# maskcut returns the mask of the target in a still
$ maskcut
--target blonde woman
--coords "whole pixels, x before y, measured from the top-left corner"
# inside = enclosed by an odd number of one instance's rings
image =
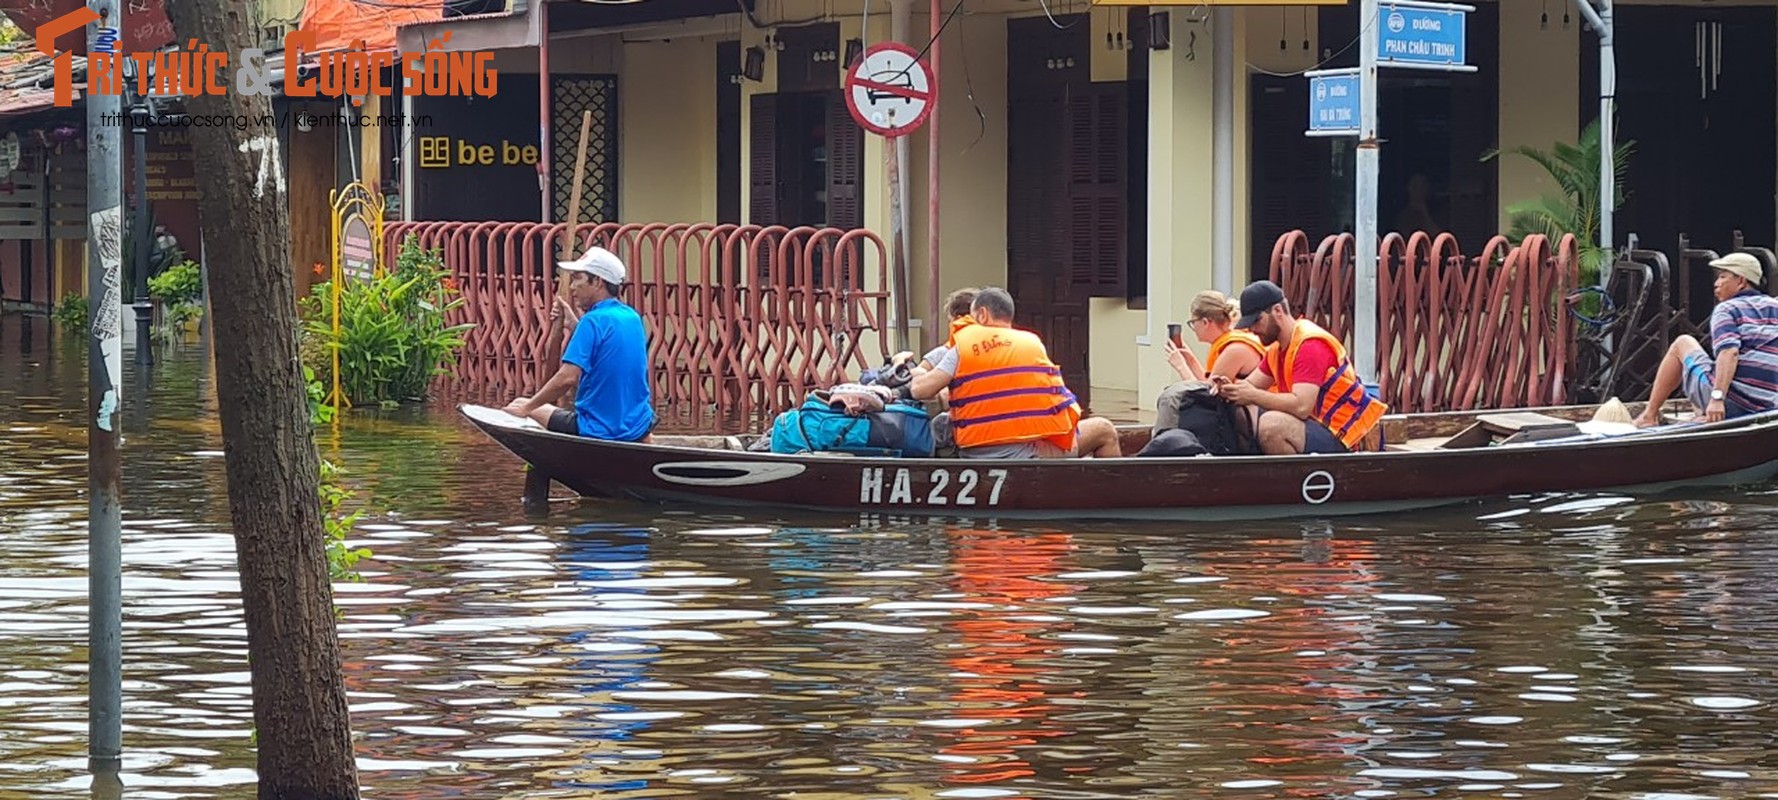
[[[1203,291],[1196,296],[1190,306],[1191,315],[1187,323],[1198,341],[1210,345],[1208,363],[1201,363],[1190,348],[1175,346],[1169,337],[1164,346],[1168,362],[1181,379],[1162,392],[1156,404],[1155,436],[1179,425],[1180,411],[1194,386],[1200,387],[1219,374],[1229,380],[1243,378],[1258,368],[1263,360],[1264,346],[1255,334],[1234,327],[1239,315],[1238,303],[1218,291]]]
[[[1165,344],[1165,353],[1169,364],[1183,381],[1208,381],[1210,375],[1222,375],[1232,379],[1244,378],[1262,363],[1265,346],[1255,334],[1233,327],[1239,316],[1239,308],[1234,300],[1217,291],[1201,291],[1191,302],[1191,316],[1187,323],[1197,340],[1210,346],[1207,363],[1201,363],[1190,347],[1176,347],[1169,339]]]

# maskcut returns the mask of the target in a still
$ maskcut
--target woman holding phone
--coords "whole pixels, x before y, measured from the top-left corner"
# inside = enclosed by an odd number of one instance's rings
[[[1239,316],[1239,308],[1234,300],[1217,291],[1207,290],[1196,295],[1190,306],[1191,316],[1186,324],[1193,332],[1197,340],[1210,346],[1208,360],[1201,364],[1194,352],[1180,341],[1179,325],[1169,325],[1169,339],[1165,345],[1166,359],[1182,381],[1214,381],[1214,375],[1229,379],[1244,378],[1261,364],[1264,348],[1256,334],[1234,328],[1234,322]]]

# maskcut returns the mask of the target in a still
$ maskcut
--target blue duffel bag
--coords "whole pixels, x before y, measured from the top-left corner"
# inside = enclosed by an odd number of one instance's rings
[[[818,398],[811,395],[801,407],[779,415],[774,422],[771,435],[771,448],[774,453],[838,452],[864,456],[908,457],[932,457],[934,447],[931,419],[924,407],[900,402],[888,403],[883,411],[854,416],[833,408]]]

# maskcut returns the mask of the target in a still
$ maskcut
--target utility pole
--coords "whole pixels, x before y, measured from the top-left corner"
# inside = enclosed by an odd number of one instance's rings
[[[114,775],[121,766],[121,541],[119,408],[122,402],[121,315],[121,250],[122,246],[120,125],[121,95],[94,91],[85,97],[88,138],[87,200],[90,217],[88,237],[88,292],[91,299],[91,332],[88,357],[90,425],[88,435],[89,505],[89,762],[93,773]],[[117,0],[88,0],[87,6],[101,18],[86,30],[89,60],[104,47],[120,47],[122,38],[110,34],[125,29],[123,10]]]
[[[1378,238],[1377,190],[1380,157],[1377,106],[1379,37],[1378,0],[1362,0],[1359,19],[1360,59],[1359,72],[1360,120],[1355,162],[1355,250],[1353,351],[1350,355],[1359,375],[1373,381],[1377,379],[1377,302]]]

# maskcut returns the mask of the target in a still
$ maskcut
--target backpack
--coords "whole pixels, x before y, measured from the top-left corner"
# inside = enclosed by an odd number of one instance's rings
[[[1240,408],[1222,399],[1209,384],[1193,383],[1168,389],[1178,401],[1177,418],[1169,421],[1172,427],[1159,431],[1137,455],[1149,457],[1211,455],[1217,456],[1257,454],[1260,450],[1250,428],[1248,415]]]
[[[837,411],[815,396],[809,396],[801,407],[779,415],[774,422],[770,439],[772,452],[783,454],[814,452],[837,452],[865,456],[914,457],[931,457],[935,449],[931,421],[924,406],[898,402],[888,403],[883,411],[856,416]]]

